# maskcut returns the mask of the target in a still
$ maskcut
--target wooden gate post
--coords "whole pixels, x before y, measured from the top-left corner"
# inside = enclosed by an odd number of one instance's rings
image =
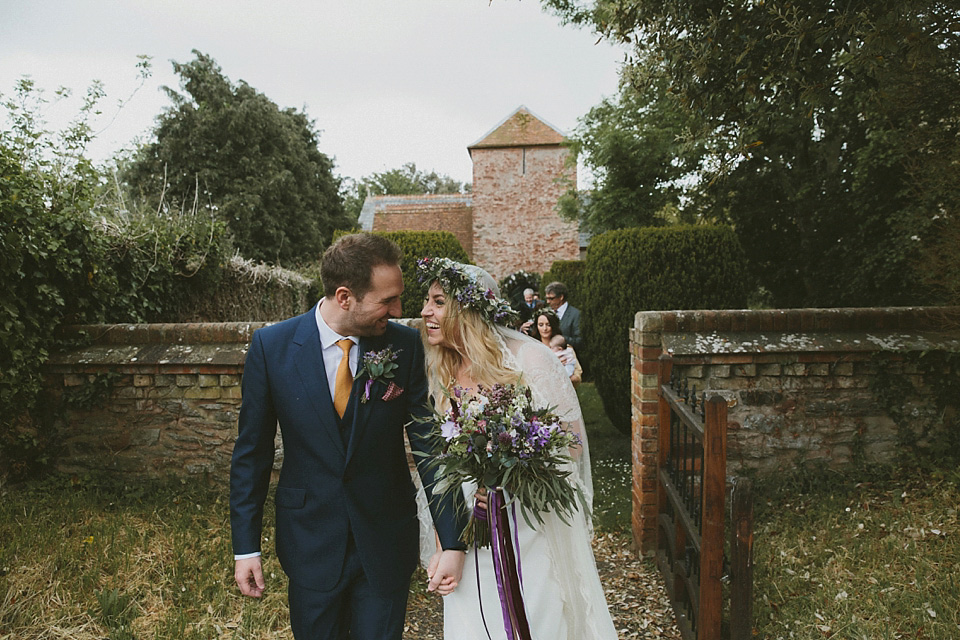
[[[698,640],[720,640],[722,613],[722,590],[724,529],[726,478],[727,403],[720,395],[713,395],[706,403],[704,435],[704,469],[702,499],[701,555],[700,560],[700,606],[697,633]]]
[[[749,478],[737,477],[733,479],[731,495],[730,563],[731,585],[731,602],[730,623],[731,640],[749,640],[752,636],[753,534],[753,505],[752,486]]]

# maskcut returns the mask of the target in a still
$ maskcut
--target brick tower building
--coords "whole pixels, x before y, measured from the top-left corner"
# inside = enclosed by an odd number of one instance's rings
[[[562,146],[564,134],[521,106],[468,148],[473,164],[472,194],[456,196],[433,195],[417,196],[371,196],[366,200],[360,218],[360,227],[366,230],[443,230],[455,233],[473,261],[499,279],[520,269],[542,273],[548,270],[554,260],[576,260],[580,257],[581,240],[577,224],[561,220],[555,209],[558,199],[568,188],[576,186],[576,171],[564,165],[569,150]]]
[[[576,260],[579,256],[579,237],[577,225],[560,219],[555,210],[558,199],[576,179],[576,172],[564,166],[568,150],[560,144],[565,140],[562,132],[537,117],[524,107],[520,107],[479,140],[468,147],[473,163],[473,233],[474,261],[499,278],[521,269],[543,273],[557,259]]]

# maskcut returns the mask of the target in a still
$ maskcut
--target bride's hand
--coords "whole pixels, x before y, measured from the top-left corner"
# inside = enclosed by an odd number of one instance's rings
[[[488,505],[487,492],[485,487],[481,487],[476,490],[475,497],[476,504],[482,508],[482,509],[487,510]]]
[[[428,569],[429,582],[427,588],[428,592],[435,592],[442,596],[448,595],[454,592],[458,585],[462,575],[465,553],[457,550],[438,551],[431,559]]]
[[[430,560],[427,567],[426,571],[427,571],[428,580],[432,579],[437,569],[441,555],[442,555],[442,550],[438,549],[433,555]]]

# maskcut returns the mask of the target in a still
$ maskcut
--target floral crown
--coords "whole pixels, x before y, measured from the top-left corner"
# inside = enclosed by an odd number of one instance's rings
[[[505,299],[499,298],[492,288],[486,287],[481,283],[478,276],[469,272],[465,265],[446,258],[427,258],[418,259],[417,266],[418,280],[425,289],[434,282],[438,282],[444,292],[455,297],[462,307],[469,308],[480,314],[487,323],[494,325],[513,326],[520,316]]]

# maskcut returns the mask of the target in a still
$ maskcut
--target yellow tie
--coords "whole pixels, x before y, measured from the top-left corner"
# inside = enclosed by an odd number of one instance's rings
[[[340,417],[342,418],[346,408],[351,390],[353,380],[349,365],[349,352],[354,343],[349,339],[340,339],[336,344],[343,350],[343,357],[340,362],[337,371],[335,380],[334,401],[334,407]]]

